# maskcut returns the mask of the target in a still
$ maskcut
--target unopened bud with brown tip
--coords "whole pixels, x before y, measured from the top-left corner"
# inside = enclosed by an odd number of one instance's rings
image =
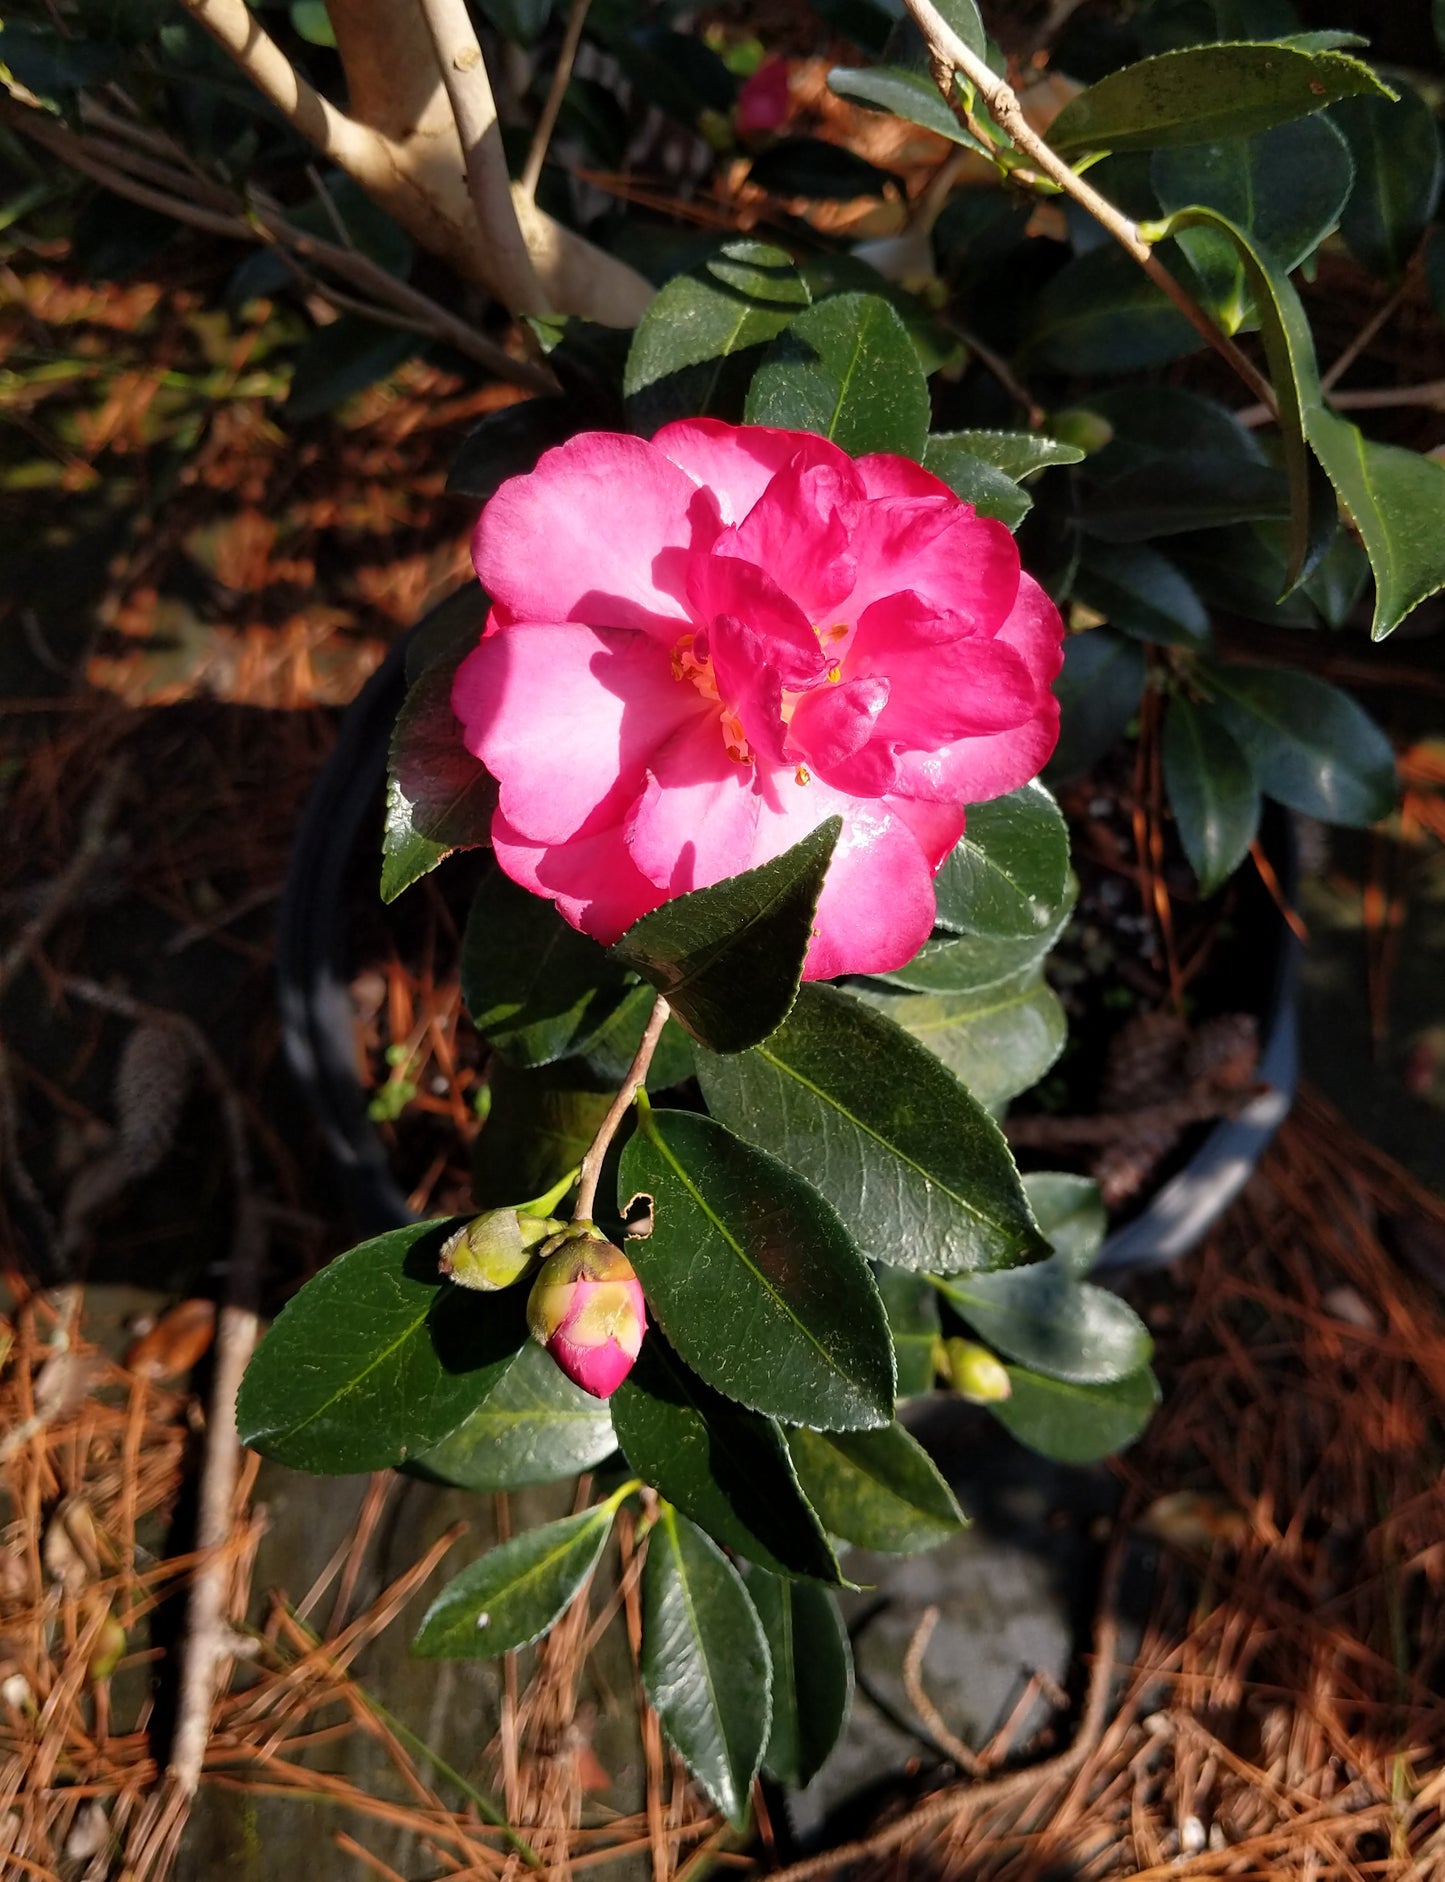
[[[498,1208],[486,1211],[453,1233],[442,1246],[439,1258],[440,1272],[462,1288],[495,1292],[523,1278],[536,1262],[542,1244],[567,1226],[559,1220],[529,1215],[514,1208]]]
[[[1011,1397],[1012,1387],[1007,1370],[994,1354],[982,1346],[955,1336],[943,1341],[939,1367],[960,1397],[977,1404],[999,1403]]]
[[[565,1374],[592,1397],[609,1398],[630,1371],[640,1349],[646,1325],[645,1303],[640,1283],[625,1254],[594,1232],[571,1236],[542,1264],[528,1300],[528,1321],[531,1332]]]

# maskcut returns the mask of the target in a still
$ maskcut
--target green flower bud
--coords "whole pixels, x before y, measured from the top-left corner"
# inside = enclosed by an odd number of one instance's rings
[[[1083,407],[1072,407],[1049,415],[1046,424],[1047,435],[1090,454],[1101,449],[1114,437],[1114,426],[1102,414]]]
[[[948,1379],[959,1396],[975,1404],[997,1403],[1010,1398],[1012,1387],[1007,1371],[995,1355],[980,1345],[956,1336],[943,1341],[940,1370]]]
[[[441,1247],[439,1262],[441,1272],[462,1287],[483,1291],[497,1291],[523,1278],[538,1260],[540,1245],[567,1226],[554,1218],[534,1216],[505,1207],[486,1211],[453,1233]]]

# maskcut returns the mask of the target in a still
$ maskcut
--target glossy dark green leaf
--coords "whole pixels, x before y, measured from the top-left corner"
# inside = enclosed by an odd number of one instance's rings
[[[1209,635],[1210,619],[1196,589],[1174,563],[1156,550],[1143,544],[1115,544],[1090,540],[1086,543],[1074,584],[1074,597],[1103,616],[1106,624],[1132,637],[1174,645],[1197,646]]]
[[[1066,638],[1063,668],[1053,687],[1061,709],[1060,738],[1044,775],[1051,780],[1066,780],[1090,768],[1117,740],[1139,708],[1146,672],[1144,654],[1137,642],[1102,627]]]
[[[749,1570],[746,1585],[762,1626],[772,1665],[772,1721],[762,1768],[777,1782],[799,1788],[806,1786],[826,1762],[846,1724],[852,1700],[853,1666],[848,1634],[835,1598],[823,1587],[781,1579],[755,1567]]]
[[[1309,326],[1288,275],[1253,236],[1207,205],[1177,210],[1149,232],[1175,234],[1185,228],[1202,227],[1218,231],[1235,245],[1258,312],[1270,379],[1276,396],[1289,485],[1291,530],[1288,581],[1291,586],[1305,571],[1320,534],[1313,513],[1319,494],[1311,473],[1306,438],[1306,408],[1318,394],[1318,376]],[[1234,520],[1218,514],[1199,520],[1198,528]],[[1257,509],[1251,514],[1268,516],[1269,510]]]
[[[990,46],[976,0],[938,0],[937,10],[966,46],[981,59],[989,60]]]
[[[574,1386],[541,1347],[529,1339],[480,1405],[439,1445],[414,1460],[426,1474],[470,1490],[493,1491],[557,1481],[590,1469],[611,1455],[616,1446],[608,1405]]]
[[[1297,267],[1338,223],[1355,177],[1349,146],[1328,117],[1316,116],[1281,125],[1251,137],[1155,152],[1150,171],[1161,209],[1166,213],[1196,204],[1211,206],[1260,243],[1287,273]],[[1239,331],[1253,308],[1243,269],[1233,244],[1218,230],[1200,229],[1183,232],[1178,239],[1202,280],[1211,288],[1210,303],[1229,332]]]
[[[1445,464],[1403,448],[1367,439],[1358,427],[1319,404],[1307,412],[1308,439],[1360,533],[1375,577],[1376,595],[1371,635],[1377,640],[1385,638],[1419,603],[1445,587],[1445,532],[1439,523],[1445,507]]]
[[[759,1768],[771,1725],[771,1667],[763,1628],[739,1575],[716,1545],[681,1513],[664,1503],[650,1535],[642,1580],[643,1627],[642,1674],[645,1691],[668,1740],[718,1808],[738,1827],[747,1819],[752,1782]]]
[[[1439,527],[1440,506],[1445,494],[1445,466],[1398,447],[1373,442],[1324,403],[1308,321],[1291,280],[1258,245],[1210,209],[1180,211],[1157,228],[1165,233],[1200,222],[1221,228],[1239,247],[1260,314],[1262,336],[1277,398],[1292,493],[1290,580],[1308,571],[1311,552],[1329,540],[1316,525],[1321,501],[1311,476],[1307,448],[1312,449],[1359,530],[1375,576],[1377,592],[1372,634],[1383,639],[1419,602],[1445,586],[1445,537]]]
[[[1109,482],[1130,470],[1168,459],[1181,450],[1236,457],[1256,465],[1269,461],[1259,439],[1220,402],[1178,386],[1153,384],[1106,388],[1091,392],[1082,410],[1087,417],[1102,418],[1109,427],[1108,441],[1090,451],[1080,472],[1081,481],[1092,488]]]
[[[658,404],[656,395],[647,412],[657,419],[713,411],[728,386],[727,360],[761,347],[781,333],[810,300],[809,292],[784,251],[750,239],[727,243],[717,255],[692,272],[674,277],[659,292],[639,324],[626,363],[623,388],[628,397],[668,391],[667,404]]]
[[[1232,455],[1182,450],[1174,457],[1143,465],[1091,490],[1081,506],[1081,521],[1088,534],[1110,543],[1130,543],[1262,517],[1283,519],[1290,515],[1290,491],[1286,476],[1270,465],[1252,463]]]
[[[839,97],[890,113],[921,126],[953,142],[971,146],[974,142],[944,101],[935,82],[923,73],[904,66],[883,66],[864,68],[839,66],[828,72],[828,88]]]
[[[892,1265],[877,1264],[876,1278],[887,1316],[895,1350],[898,1398],[912,1397],[930,1389],[934,1378],[933,1350],[939,1331],[936,1294],[929,1284],[910,1272]]]
[[[457,659],[443,659],[421,673],[411,686],[397,718],[390,743],[381,881],[381,899],[389,902],[455,850],[489,844],[492,815],[497,803],[497,783],[464,746],[460,724],[451,709],[451,691]],[[486,598],[476,589],[476,632],[479,637],[487,606]]]
[[[462,994],[475,1027],[501,1055],[519,1067],[543,1066],[578,1052],[613,1012],[628,990],[625,970],[596,943],[567,924],[551,904],[493,868],[476,891],[463,936],[460,969]]]
[[[927,383],[908,331],[896,310],[878,294],[844,293],[810,307],[770,347],[747,395],[747,422],[815,432],[851,454],[890,452],[918,459],[923,454],[931,412]]]
[[[416,332],[383,326],[357,315],[342,314],[337,320],[313,334],[297,355],[284,411],[288,420],[297,422],[319,417],[392,373],[423,344]]]
[[[1309,52],[1276,44],[1214,44],[1169,51],[1106,76],[1070,101],[1051,123],[1048,141],[1059,151],[1151,149],[1171,145],[1194,145],[1253,134],[1292,119],[1311,115],[1339,99],[1358,94],[1389,94],[1367,65],[1339,51]]]
[[[803,989],[788,1021],[762,1046],[735,1059],[700,1057],[698,1074],[709,1109],[741,1137],[770,1149],[836,1207],[870,1258],[897,1265],[946,1271],[1003,1267],[1030,1259],[1040,1248],[1013,1161],[994,1120],[933,1055],[884,1016],[836,989],[810,984]],[[800,1418],[821,1425],[823,1418],[802,1413]]]
[[[441,1279],[436,1259],[453,1222],[415,1223],[364,1242],[330,1263],[292,1299],[263,1338],[247,1370],[238,1398],[237,1417],[242,1442],[291,1467],[322,1474],[346,1474],[392,1467],[432,1448],[458,1427],[504,1373],[527,1336],[520,1290],[487,1295],[466,1293]]]
[[[845,200],[881,195],[886,186],[899,180],[845,146],[815,138],[801,136],[784,138],[768,146],[752,159],[748,180],[774,196],[812,200]]]
[[[574,395],[527,399],[487,414],[460,445],[447,480],[447,493],[486,501],[507,478],[532,471],[543,452],[560,444],[587,425],[587,410]]]
[[[1081,254],[1058,271],[1033,298],[1023,337],[1022,354],[1026,366],[1072,373],[1132,372],[1187,356],[1203,344],[1195,328],[1129,256],[1112,244]],[[1190,275],[1182,256],[1174,257],[1174,272]]]
[[[479,1209],[515,1203],[518,1198],[542,1194],[582,1159],[616,1093],[617,1076],[597,1074],[578,1058],[531,1070],[519,1070],[496,1058],[487,1072],[492,1109],[474,1145],[471,1158],[474,1198]]]
[[[1056,1257],[1076,1279],[1088,1276],[1107,1232],[1107,1215],[1095,1180],[1068,1172],[1028,1172],[1023,1178],[1025,1190],[1036,1220],[1053,1247]]]
[[[1162,741],[1164,783],[1180,839],[1204,895],[1213,894],[1240,866],[1257,834],[1261,807],[1260,792],[1251,763],[1219,716],[1180,694],[1170,700]]]
[[[930,442],[930,449],[937,440],[947,438],[961,449],[990,464],[1010,479],[1019,479],[1049,467],[1071,465],[1082,461],[1086,454],[1076,446],[1039,433],[986,429],[969,429],[936,435]]]
[[[1439,129],[1429,104],[1410,85],[1399,86],[1399,98],[1363,97],[1344,101],[1330,114],[1346,139],[1354,159],[1355,184],[1340,222],[1342,236],[1356,258],[1376,275],[1398,280],[1435,212],[1440,194],[1442,156]]]
[[[1007,1367],[1012,1390],[1009,1399],[989,1405],[989,1411],[1015,1438],[1032,1449],[1063,1463],[1088,1464],[1126,1448],[1144,1430],[1161,1397],[1155,1376],[1146,1366],[1122,1379],[1104,1384],[1069,1383],[1014,1366]]]
[[[526,1531],[486,1553],[445,1586],[426,1612],[411,1649],[418,1657],[440,1659],[488,1659],[537,1639],[554,1625],[593,1573],[612,1528],[616,1504],[610,1501],[579,1513]]]
[[[1067,1039],[1067,1018],[1057,997],[1036,971],[1031,981],[983,995],[896,993],[872,986],[859,990],[859,996],[883,1013],[936,1056],[983,1106],[992,1111],[1038,1082],[1056,1061]]]
[[[963,500],[973,505],[978,514],[1001,521],[1011,529],[1016,529],[1032,506],[1032,498],[1009,476],[959,443],[957,436],[952,434],[934,434],[928,438],[923,458],[924,467],[944,482]]]
[[[1290,670],[1233,666],[1208,670],[1206,683],[1214,697],[1214,708],[1250,763],[1261,790],[1290,807],[1329,822],[1366,826],[1390,814],[1397,796],[1396,772],[1391,744],[1376,724],[1349,695],[1310,674]]]
[[[1051,1377],[1077,1383],[1104,1383],[1122,1379],[1148,1363],[1153,1344],[1141,1319],[1119,1298],[1105,1289],[1077,1281],[1067,1262],[1055,1259],[1008,1272],[951,1277],[938,1283],[945,1297],[988,1343],[1021,1364]]]
[[[836,1582],[840,1577],[832,1549],[799,1488],[787,1446],[775,1421],[746,1409],[707,1386],[652,1329],[634,1367],[610,1401],[618,1439],[633,1471],[722,1545],[779,1574]]]
[[[938,935],[930,939],[907,966],[876,978],[881,984],[923,994],[966,995],[980,1002],[1011,993],[1024,993],[1034,986],[1042,962],[1062,935],[1072,912],[1077,887],[1071,878],[1067,899],[1053,924],[1033,939],[1005,939],[968,935],[960,936]]]
[[[738,1053],[766,1038],[784,1019],[796,995],[811,936],[819,895],[842,825],[834,815],[777,858],[740,875],[672,899],[638,920],[612,949],[613,959],[640,974],[667,999],[677,1019],[694,1038],[714,1052]]]
[[[781,1162],[743,1142],[711,1118],[675,1111],[644,1112],[620,1159],[619,1203],[644,1193],[653,1199],[653,1232],[629,1248],[652,1314],[673,1348],[714,1389],[768,1416],[845,1427],[883,1425],[892,1414],[893,1359],[883,1308],[865,1261],[832,1207]],[[707,1063],[718,1068],[746,1062],[708,1057]]]
[[[1321,617],[1303,582],[1284,595],[1290,579],[1289,567],[1291,546],[1289,524],[1258,522],[1190,533],[1170,539],[1170,558],[1178,565],[1211,610],[1221,610],[1275,627],[1317,628]]]
[[[862,1433],[823,1432],[803,1427],[788,1433],[802,1487],[828,1530],[845,1541],[884,1553],[909,1553],[929,1549],[954,1537],[967,1525],[950,1488],[925,1451],[901,1424],[895,1423],[881,1430]]]
[[[935,877],[938,925],[951,931],[1003,938],[1033,938],[1052,925],[1069,896],[1069,832],[1053,796],[1036,781],[1006,795],[968,807],[966,831]]]
[[[622,65],[624,75],[642,100],[684,124],[696,126],[707,112],[730,113],[736,98],[738,82],[720,56],[697,34],[676,31],[660,24],[632,25],[621,31],[608,31],[606,17],[594,14],[589,26]],[[623,19],[637,17],[624,11]]]

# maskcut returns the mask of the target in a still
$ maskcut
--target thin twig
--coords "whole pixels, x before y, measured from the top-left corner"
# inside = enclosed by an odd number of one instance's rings
[[[610,1144],[644,1082],[660,1037],[670,1013],[668,1002],[659,995],[653,1007],[632,1063],[621,1086],[582,1161],[573,1217],[574,1221],[591,1221],[603,1163]]]
[[[1413,406],[1445,412],[1445,378],[1405,386],[1333,391],[1326,394],[1327,403],[1336,410],[1371,410]],[[1256,404],[1237,411],[1234,417],[1246,428],[1254,429],[1272,421],[1275,415],[1271,408]]]
[[[1328,394],[1379,333],[1407,297],[1411,287],[1409,270],[1397,286],[1321,376],[1321,390]]]
[[[1117,240],[1203,337],[1228,362],[1259,399],[1273,403],[1270,383],[1167,269],[1141,234],[1138,226],[1082,178],[1030,126],[1014,89],[965,44],[930,0],[904,0],[923,34],[939,89],[952,110],[964,121],[965,115],[953,82],[955,73],[962,73],[982,98],[997,125],[1060,190],[1082,206]]]
[[[962,1770],[977,1777],[982,1769],[978,1755],[952,1732],[927,1693],[922,1682],[922,1662],[940,1617],[940,1608],[930,1604],[923,1613],[905,1654],[902,1667],[902,1679],[905,1692],[916,1713],[939,1749]]]
[[[494,261],[500,296],[513,313],[545,313],[546,301],[517,219],[494,99],[481,49],[465,0],[418,0],[419,11],[431,38],[463,150],[469,188],[479,228]]]
[[[255,191],[249,208],[233,196],[227,209],[216,209],[214,193],[199,201],[195,179],[177,169],[164,190],[133,173],[90,137],[78,135],[46,114],[0,98],[0,119],[118,194],[208,234],[269,245],[324,295],[336,294],[329,284],[300,266],[308,261],[362,288],[384,306],[368,308],[369,317],[404,325],[448,343],[501,378],[535,392],[556,391],[556,380],[544,367],[511,357],[500,345],[360,252],[318,237],[293,225],[268,198]],[[337,305],[356,306],[346,295],[336,295]]]
[[[574,0],[549,90],[536,126],[518,188],[530,199],[534,199],[550,142],[571,76],[591,0]]]
[[[77,846],[62,870],[45,886],[35,912],[0,959],[0,996],[26,964],[76,896],[108,845],[127,775],[123,762],[113,763],[103,777],[83,817]]]

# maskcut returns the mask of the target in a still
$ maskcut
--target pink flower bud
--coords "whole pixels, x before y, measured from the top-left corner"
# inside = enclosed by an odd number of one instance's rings
[[[569,1378],[591,1396],[606,1400],[617,1389],[635,1362],[647,1324],[642,1288],[629,1261],[617,1247],[594,1235],[571,1238],[542,1264],[528,1299],[528,1322],[532,1334]]]
[[[777,130],[785,121],[789,110],[789,75],[786,61],[777,57],[767,60],[746,80],[739,92],[736,109],[736,121],[739,130],[745,133]]]

